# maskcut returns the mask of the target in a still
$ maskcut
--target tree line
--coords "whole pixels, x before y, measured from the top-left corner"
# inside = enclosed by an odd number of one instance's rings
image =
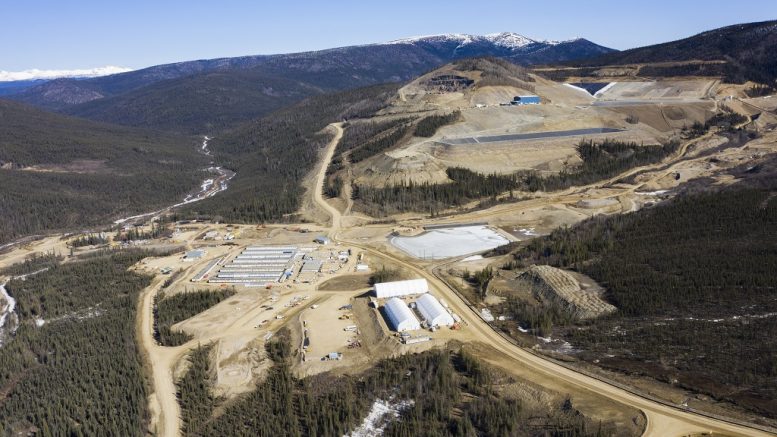
[[[440,127],[450,124],[458,120],[461,116],[461,112],[457,110],[451,113],[442,115],[433,115],[422,118],[415,126],[414,135],[418,137],[432,137]]]
[[[415,184],[412,180],[402,184],[396,184],[385,187],[373,187],[365,185],[355,185],[353,191],[354,199],[360,200],[359,207],[370,215],[382,216],[398,212],[415,211],[429,211],[432,215],[452,207],[463,205],[474,200],[489,197],[494,197],[505,192],[520,187],[520,181],[517,175],[482,174],[460,167],[452,167],[445,170],[452,182],[439,184],[425,182]]]
[[[359,202],[358,207],[368,214],[382,216],[394,213],[412,211],[429,212],[431,216],[447,209],[459,207],[476,200],[492,199],[492,203],[500,194],[507,193],[513,198],[513,191],[554,191],[574,186],[590,184],[619,174],[628,169],[658,162],[676,151],[680,143],[672,142],[661,145],[650,145],[607,139],[601,141],[581,140],[576,146],[576,151],[582,162],[577,166],[554,175],[541,175],[533,171],[526,171],[503,175],[495,173],[487,175],[458,167],[447,168],[446,172],[452,183],[406,183],[390,185],[386,187],[373,187],[365,185],[354,185],[353,195]]]
[[[179,346],[191,340],[192,336],[186,333],[172,330],[173,325],[193,317],[214,306],[220,302],[234,295],[236,291],[232,288],[223,290],[206,290],[184,291],[168,297],[164,292],[157,293],[154,300],[154,337],[162,346]]]

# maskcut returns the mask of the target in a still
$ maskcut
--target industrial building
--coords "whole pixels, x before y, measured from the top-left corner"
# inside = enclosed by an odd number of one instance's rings
[[[524,96],[515,96],[513,100],[509,103],[512,105],[520,105],[541,104],[541,97],[534,95],[526,95]]]
[[[446,310],[436,298],[430,294],[426,293],[416,300],[416,308],[429,327],[451,326],[455,323],[450,313]]]
[[[394,282],[378,283],[374,285],[376,298],[387,298],[414,295],[428,293],[429,289],[426,279],[412,279],[414,280],[396,281]]]
[[[202,269],[200,271],[196,276],[192,278],[192,281],[200,281],[204,280],[208,278],[211,270],[223,259],[221,257],[216,259],[212,260]]]
[[[186,252],[184,259],[184,261],[190,261],[188,262],[200,260],[204,255],[206,251],[199,249],[195,249],[197,250],[193,250]]]
[[[398,332],[417,330],[421,328],[420,323],[408,306],[401,300],[395,297],[388,300],[384,306],[384,310],[391,328]]]
[[[311,273],[316,273],[320,272],[323,265],[323,263],[321,260],[311,259],[306,259],[304,262],[302,267],[300,271],[304,273],[310,272]]]

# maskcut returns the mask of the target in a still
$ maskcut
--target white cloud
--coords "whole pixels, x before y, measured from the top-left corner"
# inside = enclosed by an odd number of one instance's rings
[[[32,69],[18,72],[0,71],[0,82],[43,79],[51,79],[67,77],[94,77],[110,75],[132,71],[132,69],[128,68],[113,66],[106,66],[89,69],[63,70],[46,70]]]

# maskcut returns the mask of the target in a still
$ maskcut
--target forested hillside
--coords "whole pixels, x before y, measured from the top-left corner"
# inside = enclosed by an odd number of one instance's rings
[[[52,266],[49,270],[29,277],[25,280],[13,280],[7,284],[8,292],[16,299],[20,324],[15,334],[0,347],[0,435],[82,436],[93,435],[145,436],[149,414],[147,408],[147,386],[135,340],[135,318],[138,293],[151,282],[149,278],[127,271],[128,267],[146,256],[141,252],[108,253],[88,260]]]
[[[99,99],[68,108],[64,112],[85,118],[131,126],[159,129],[172,132],[211,134],[264,115],[313,95],[323,93],[322,87],[281,76],[273,76],[258,72],[239,70],[231,72],[219,71],[163,81],[116,96]]]
[[[353,376],[339,376],[324,374],[299,380],[292,375],[289,365],[291,354],[288,336],[281,330],[267,346],[267,353],[274,363],[265,380],[258,384],[255,391],[226,404],[209,393],[210,373],[207,348],[195,350],[190,357],[190,369],[177,384],[181,401],[185,436],[342,436],[354,430],[365,418],[376,400],[402,405],[398,419],[385,424],[384,436],[449,436],[496,435],[525,436],[543,435],[584,436],[605,435],[615,430],[610,424],[594,423],[574,408],[573,401],[547,405],[525,402],[501,391],[512,382],[465,352],[441,350],[379,361],[374,368]]]
[[[119,215],[144,212],[179,201],[198,186],[206,174],[199,170],[207,164],[205,157],[197,152],[201,139],[103,124],[41,111],[18,103],[0,100],[0,222],[0,243],[19,236],[50,230],[89,226],[110,222]]]
[[[774,273],[777,269],[777,199],[766,189],[733,189],[722,192],[687,195],[655,207],[626,215],[592,219],[570,229],[560,229],[515,253],[515,268],[537,263],[575,269],[590,276],[606,288],[608,300],[619,308],[616,314],[591,324],[557,329],[553,336],[562,335],[583,352],[582,357],[600,362],[604,366],[629,372],[642,373],[729,401],[771,417],[777,417],[777,306]]]
[[[212,145],[221,164],[237,173],[226,192],[193,205],[185,210],[190,214],[201,213],[233,222],[260,222],[281,219],[296,212],[303,192],[302,180],[312,169],[317,161],[322,148],[330,141],[332,133],[322,131],[328,124],[348,119],[370,116],[385,106],[399,86],[391,84],[365,88],[328,95],[312,97],[298,104],[242,126],[229,133],[213,139]]]
[[[675,41],[618,52],[613,52],[589,59],[570,63],[577,66],[590,67],[610,65],[635,64],[703,60],[701,61],[722,61],[722,64],[694,64],[675,66],[656,66],[643,74],[662,75],[701,75],[708,74],[725,76],[728,81],[740,83],[749,80],[773,86],[777,77],[777,53],[773,50],[777,42],[777,20],[754,23],[740,24],[707,31],[691,37]]]

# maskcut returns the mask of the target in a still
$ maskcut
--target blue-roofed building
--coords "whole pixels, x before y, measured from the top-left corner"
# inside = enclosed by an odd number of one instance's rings
[[[513,105],[518,105],[541,104],[541,97],[534,95],[527,95],[523,96],[515,96],[513,101],[509,102]]]

